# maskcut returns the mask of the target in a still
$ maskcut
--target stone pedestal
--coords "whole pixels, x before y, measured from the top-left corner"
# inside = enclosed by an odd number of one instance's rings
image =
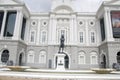
[[[57,65],[56,70],[61,71],[65,70],[65,59],[64,61],[65,54],[57,54]]]

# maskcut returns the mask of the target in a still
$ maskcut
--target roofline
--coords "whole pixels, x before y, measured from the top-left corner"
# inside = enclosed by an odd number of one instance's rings
[[[11,6],[20,7],[24,7],[27,12],[29,15],[30,17],[30,11],[29,10],[25,4],[0,4],[0,6],[4,6],[2,7],[7,6]]]

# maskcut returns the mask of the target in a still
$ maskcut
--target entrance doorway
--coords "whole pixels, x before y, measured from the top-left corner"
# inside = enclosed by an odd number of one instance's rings
[[[67,54],[64,59],[65,61],[65,69],[69,69],[69,58]]]
[[[117,55],[117,63],[120,63],[120,52],[118,52]]]
[[[101,66],[102,68],[106,68],[106,57],[103,53],[102,55],[101,58],[102,56]]]
[[[23,59],[23,54],[22,52],[19,56],[19,66],[20,66],[24,65],[22,64],[23,62],[22,63]]]

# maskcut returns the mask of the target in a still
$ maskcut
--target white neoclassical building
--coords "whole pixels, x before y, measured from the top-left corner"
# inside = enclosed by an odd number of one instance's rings
[[[102,3],[96,12],[77,12],[75,11],[75,7],[73,5],[74,0],[51,0],[51,8],[50,12],[43,13],[37,12],[31,12],[26,5],[26,4],[19,0],[0,0],[0,63],[6,63],[9,65],[31,66],[32,67],[48,69],[55,69],[56,67],[57,59],[56,54],[58,54],[59,46],[60,42],[60,38],[62,34],[65,36],[65,48],[64,52],[66,56],[65,57],[65,68],[68,69],[87,69],[99,67],[110,68],[112,67],[113,63],[120,63],[120,0],[106,0],[102,2]],[[79,8],[81,8],[81,5],[79,5]]]

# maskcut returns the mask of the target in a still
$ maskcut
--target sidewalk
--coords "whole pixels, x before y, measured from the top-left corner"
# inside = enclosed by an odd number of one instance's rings
[[[2,76],[4,76],[6,78],[8,77],[8,79],[9,80],[10,80],[11,76],[13,78],[18,78],[18,79],[13,79],[14,80],[19,80],[19,79],[20,78],[30,78],[26,80],[32,80],[36,79],[35,80],[37,79],[42,80],[40,79],[45,80],[47,79],[52,80],[62,80],[60,79],[65,80],[120,80],[120,72],[113,72],[110,74],[96,74],[95,72],[88,70],[76,70],[64,71],[60,72],[53,70],[47,70],[35,69],[35,70],[33,69],[29,70],[31,69],[27,70],[27,71],[31,71],[29,72],[21,72],[5,71],[1,70],[0,73],[0,80],[1,80],[1,76],[3,78]],[[8,80],[7,79],[4,79],[4,80]],[[34,71],[34,72],[30,72],[32,71]],[[21,80],[22,80],[24,79],[20,79]]]

